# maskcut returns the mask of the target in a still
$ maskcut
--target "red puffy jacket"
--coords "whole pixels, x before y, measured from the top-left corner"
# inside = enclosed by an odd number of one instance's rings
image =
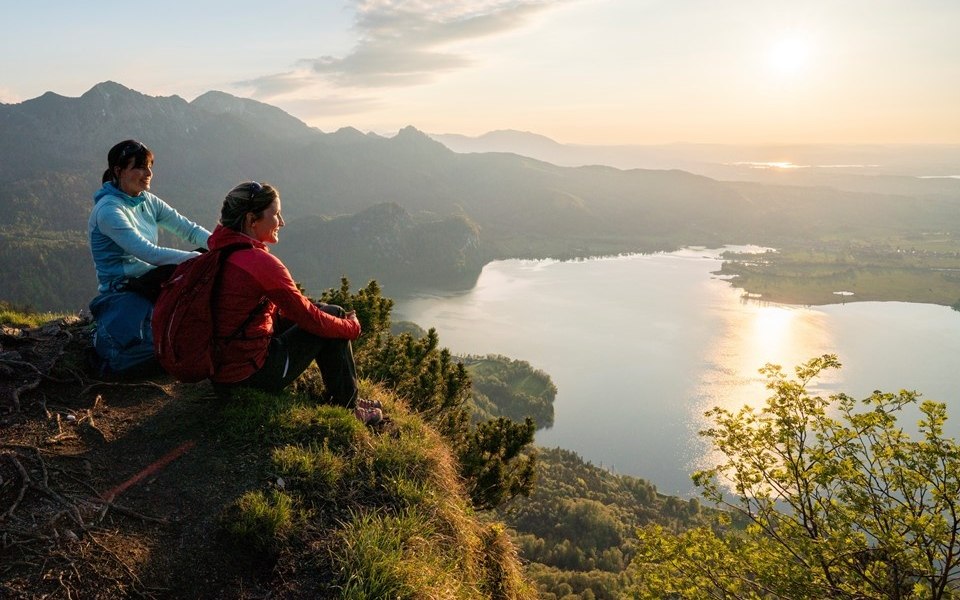
[[[228,337],[238,329],[263,299],[267,300],[252,318],[240,334],[225,344],[219,355],[219,366],[211,380],[220,383],[233,383],[245,380],[256,372],[265,362],[270,339],[274,335],[275,319],[280,316],[291,321],[302,329],[321,337],[355,340],[360,334],[360,325],[356,320],[340,318],[321,311],[299,292],[288,270],[279,259],[270,254],[265,244],[236,231],[218,225],[208,241],[210,250],[238,241],[253,242],[254,248],[235,251],[228,258],[222,272],[219,299],[217,303],[217,336]]]

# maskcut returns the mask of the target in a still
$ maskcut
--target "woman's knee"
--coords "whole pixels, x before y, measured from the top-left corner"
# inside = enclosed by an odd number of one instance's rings
[[[337,317],[342,318],[346,315],[346,311],[341,307],[337,305],[327,304],[318,302],[315,305],[318,309],[322,311]]]

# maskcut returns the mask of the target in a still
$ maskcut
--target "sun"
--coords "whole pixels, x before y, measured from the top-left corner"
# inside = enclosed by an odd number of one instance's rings
[[[805,70],[809,65],[812,54],[812,49],[808,39],[800,35],[794,35],[780,39],[774,43],[769,50],[767,57],[769,67],[775,72],[781,75],[795,75]]]

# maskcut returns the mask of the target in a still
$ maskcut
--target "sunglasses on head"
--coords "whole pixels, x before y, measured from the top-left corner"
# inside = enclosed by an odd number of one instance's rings
[[[131,156],[141,151],[144,147],[142,143],[136,142],[131,142],[126,145],[121,151],[119,156],[117,160],[118,163],[123,161],[126,157]]]
[[[255,181],[251,181],[250,184],[251,187],[250,192],[250,199],[252,200],[256,195],[262,191],[263,187],[260,183]]]

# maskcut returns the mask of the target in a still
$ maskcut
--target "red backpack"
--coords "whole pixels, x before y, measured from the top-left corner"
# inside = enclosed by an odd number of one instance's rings
[[[223,265],[232,252],[253,247],[252,243],[238,242],[202,254],[179,264],[170,279],[164,283],[154,308],[152,323],[154,347],[158,361],[165,370],[180,381],[190,383],[202,381],[214,375],[217,364],[214,342],[217,312],[214,305],[219,294],[220,277]],[[257,307],[228,339],[234,338],[242,331],[263,305],[262,301]]]

